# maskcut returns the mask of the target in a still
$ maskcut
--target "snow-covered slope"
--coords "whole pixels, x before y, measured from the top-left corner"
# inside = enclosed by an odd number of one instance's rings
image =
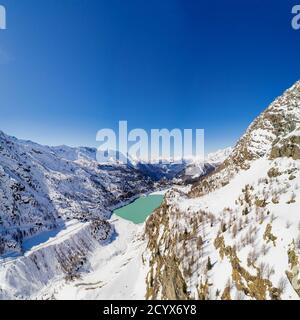
[[[142,255],[147,243],[141,238],[143,227],[122,219],[113,215],[110,222],[115,228],[118,235],[114,241],[105,246],[96,246],[92,255],[89,256],[89,263],[85,270],[81,270],[81,276],[71,281],[63,281],[59,278],[52,281],[39,292],[35,297],[39,299],[69,299],[74,300],[89,299],[93,300],[102,299],[108,299],[115,300],[124,299],[128,300],[141,299],[145,299],[146,285],[145,279],[147,272],[147,268],[143,261]]]
[[[89,260],[95,249],[105,244],[114,232],[109,223],[101,221],[101,237],[94,237],[95,229],[92,223],[86,223],[71,221],[66,224],[65,229],[57,230],[57,234],[53,234],[47,240],[40,235],[32,238],[24,242],[28,250],[21,256],[12,257],[0,260],[0,299],[26,299],[33,298],[43,289],[58,279],[68,281],[75,279],[82,273],[89,269],[90,265]]]
[[[83,221],[97,218],[106,219],[111,207],[138,194],[151,190],[153,184],[150,179],[137,170],[129,166],[121,165],[100,166],[95,159],[95,150],[87,148],[53,147],[42,146],[28,141],[22,141],[8,136],[0,131],[0,255],[13,251],[22,252],[22,241],[28,237],[44,231],[53,229],[67,221],[75,218]]]
[[[218,150],[218,151],[211,153],[208,154],[206,158],[206,162],[219,165],[220,164],[224,162],[230,155],[232,153],[233,149],[232,147],[228,147],[228,148]]]
[[[148,245],[147,251],[150,270],[147,277],[147,298],[183,299],[299,299],[300,292],[296,285],[298,276],[300,251],[300,217],[299,212],[300,186],[300,146],[299,135],[300,113],[300,82],[298,82],[267,108],[250,126],[228,157],[218,169],[196,183],[186,192],[174,189],[169,191],[162,206],[148,219],[145,229]]]
[[[77,272],[88,263],[88,257],[94,249],[113,239],[114,229],[109,220],[112,208],[140,194],[146,193],[153,189],[153,181],[138,170],[130,165],[119,164],[101,165],[96,161],[96,150],[91,148],[71,148],[66,146],[54,147],[42,146],[32,142],[20,140],[0,132],[0,298],[29,298],[55,278],[75,277]]]

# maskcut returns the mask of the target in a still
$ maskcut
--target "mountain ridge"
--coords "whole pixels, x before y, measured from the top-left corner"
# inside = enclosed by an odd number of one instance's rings
[[[148,244],[145,255],[149,261],[149,270],[147,278],[147,299],[216,299],[229,300],[299,299],[300,293],[294,285],[296,275],[295,267],[299,268],[300,246],[300,217],[298,211],[300,172],[298,127],[300,118],[300,82],[298,81],[256,118],[238,142],[229,156],[216,170],[193,184],[190,190],[183,191],[175,188],[167,193],[164,203],[146,222],[145,234]]]

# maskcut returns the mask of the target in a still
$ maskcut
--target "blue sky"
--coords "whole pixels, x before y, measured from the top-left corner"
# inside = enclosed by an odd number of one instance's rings
[[[0,0],[0,4],[6,5],[8,29],[0,32],[0,129],[19,138],[30,139],[44,144],[57,145],[61,144],[97,146],[95,139],[97,130],[104,128],[116,128],[119,120],[128,120],[129,128],[169,128],[204,128],[206,133],[206,152],[234,144],[250,123],[274,98],[300,78],[299,54],[300,50],[300,32],[291,28],[291,8],[297,1],[277,0],[227,1],[158,0]]]

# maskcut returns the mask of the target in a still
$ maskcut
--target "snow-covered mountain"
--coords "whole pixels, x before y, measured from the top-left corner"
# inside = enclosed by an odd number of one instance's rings
[[[299,214],[300,180],[300,81],[273,102],[250,126],[234,148],[212,154],[203,162],[193,159],[185,162],[182,167],[176,167],[174,163],[154,166],[143,163],[101,165],[95,161],[95,150],[87,148],[46,147],[0,134],[0,298],[18,299],[39,298],[63,299],[67,298],[86,299],[120,298],[179,299],[299,299],[298,276],[300,265],[300,218]],[[177,181],[193,182],[190,186],[179,183],[166,193],[164,202],[148,219],[144,226],[137,226],[114,217],[109,219],[110,209],[138,194],[147,192],[165,178],[173,182]]]
[[[192,176],[199,177],[205,175],[216,168],[216,164],[207,162],[193,162],[190,160],[184,160],[180,163],[171,161],[162,164],[140,163],[137,164],[137,168],[146,175],[155,181],[159,181],[164,180],[168,182],[172,181],[174,183],[188,183],[188,179]]]
[[[154,181],[149,177],[130,164],[126,165],[117,162],[109,165],[101,165],[96,160],[96,149],[90,148],[71,148],[66,146],[54,147],[42,146],[33,142],[20,140],[0,132],[0,299],[27,299],[32,297],[56,279],[64,279],[71,280],[81,272],[89,269],[89,258],[96,249],[114,240],[116,233],[115,228],[109,220],[113,208],[141,194],[147,193],[154,189]]]
[[[115,229],[109,219],[113,208],[139,195],[169,184],[176,175],[185,168],[186,163],[178,165],[172,162],[161,165],[153,165],[142,163],[130,163],[115,162],[108,164],[99,164],[96,160],[96,148],[73,148],[66,146],[52,147],[40,145],[30,141],[19,140],[0,132],[0,298],[28,298],[36,294],[56,278],[65,277],[70,280],[83,270],[88,269],[89,257],[101,245],[114,240]]]
[[[219,165],[220,164],[224,162],[230,155],[232,153],[233,149],[232,147],[226,147],[228,148],[218,150],[218,151],[211,153],[208,154],[206,158],[206,162]]]
[[[148,192],[153,189],[154,182],[162,179],[171,180],[186,168],[187,162],[179,164],[171,162],[162,164],[133,163],[124,164],[116,162],[111,164],[99,164],[96,160],[96,148],[73,148],[66,146],[52,147],[44,146],[28,141],[19,140],[0,132],[0,255],[9,252],[22,252],[22,240],[44,231],[51,230],[71,219],[77,219],[82,221],[96,219],[107,219],[111,207],[138,194]],[[202,175],[206,172],[202,169]]]
[[[300,142],[299,138],[300,118],[300,82],[298,82],[278,98],[253,122],[223,163],[218,169],[193,184],[191,188],[186,190],[175,188],[168,192],[162,206],[146,221],[145,234],[148,244],[144,259],[150,261],[148,265],[147,288],[146,298],[151,299],[261,299],[299,299],[300,291],[297,284],[300,265],[300,217],[299,212],[300,186]]]
[[[186,184],[199,179],[200,178],[215,170],[230,154],[233,148],[229,147],[207,155],[204,160],[192,157],[184,159],[180,161],[172,160],[165,160],[161,163],[148,163],[144,161],[138,161],[135,163],[135,167],[149,177],[155,181],[160,181],[158,180],[164,179],[168,181],[173,180],[173,183],[182,183]]]
[[[200,180],[203,177],[211,173],[223,163],[226,158],[231,154],[233,148],[230,147],[223,149],[207,155],[204,160],[195,158],[185,159],[185,167],[176,177],[183,181],[186,184],[193,183]]]
[[[48,147],[10,137],[0,131],[0,255],[11,252],[22,252],[22,240],[45,231],[54,229],[68,221],[74,219],[82,221],[89,221],[97,219],[107,219],[111,207],[140,193],[147,192],[153,188],[153,183],[150,178],[144,175],[136,169],[129,166],[114,164],[116,165],[104,166],[98,164],[95,157],[95,150],[90,148]]]

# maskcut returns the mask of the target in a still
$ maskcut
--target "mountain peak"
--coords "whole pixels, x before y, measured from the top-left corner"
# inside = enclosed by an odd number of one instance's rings
[[[296,129],[300,122],[300,81],[298,81],[289,89],[284,92],[282,96],[278,97],[274,102],[270,104],[268,108],[257,117],[249,127],[246,132],[241,138],[234,149],[229,160],[243,168],[249,168],[249,161],[266,156],[270,156],[271,151],[274,144],[285,136],[289,134]]]
[[[248,128],[243,136],[239,140],[228,157],[218,169],[195,185],[194,185],[190,194],[194,197],[220,187],[228,183],[239,170],[249,169],[254,160],[262,158],[273,158],[285,156],[296,158],[300,155],[299,141],[296,137],[299,132],[298,128],[300,123],[300,80],[287,90],[264,110],[252,123]]]

